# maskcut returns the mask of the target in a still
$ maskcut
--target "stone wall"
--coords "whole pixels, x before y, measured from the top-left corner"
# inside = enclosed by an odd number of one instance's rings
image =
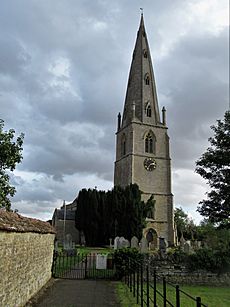
[[[204,271],[199,271],[191,272],[187,270],[185,266],[181,265],[174,265],[170,264],[166,261],[155,261],[155,265],[151,267],[151,274],[153,277],[153,269],[156,269],[156,273],[160,276],[166,277],[166,280],[174,284],[185,285],[201,285],[226,287],[230,286],[230,273],[220,274]]]
[[[27,301],[42,288],[51,277],[51,272],[54,243],[54,230],[48,223],[33,219],[26,218],[14,213],[0,210],[0,270],[1,274],[0,283],[0,306],[9,307],[13,307],[24,306]]]

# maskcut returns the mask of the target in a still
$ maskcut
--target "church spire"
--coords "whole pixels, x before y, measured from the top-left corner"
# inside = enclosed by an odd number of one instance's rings
[[[152,65],[151,56],[146,33],[144,23],[143,13],[141,13],[141,19],[134,50],[133,55],[129,76],[122,121],[122,127],[123,127],[129,124],[134,120],[142,122],[156,125],[160,124],[161,125],[157,98],[155,81],[154,76]],[[135,103],[135,116],[133,116],[133,106]]]

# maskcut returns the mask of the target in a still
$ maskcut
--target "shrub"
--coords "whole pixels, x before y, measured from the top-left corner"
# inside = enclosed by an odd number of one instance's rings
[[[127,274],[136,270],[143,260],[143,254],[142,254],[135,248],[123,248],[115,251],[114,256],[114,260],[116,268],[116,274],[118,279],[120,279]]]

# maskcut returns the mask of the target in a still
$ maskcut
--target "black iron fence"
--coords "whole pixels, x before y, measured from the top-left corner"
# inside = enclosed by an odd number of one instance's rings
[[[52,270],[52,275],[54,278],[77,279],[113,279],[115,275],[115,268],[112,254],[105,254],[107,255],[93,253],[87,254],[81,254],[74,251],[70,252],[59,252],[55,251],[54,254]]]
[[[166,307],[166,306],[179,307],[185,306],[208,307],[201,302],[201,297],[193,297],[186,292],[181,289],[179,285],[175,285],[168,280],[167,280],[165,276],[159,275],[157,274],[155,269],[149,265],[148,259],[142,262],[138,262],[132,259],[127,259],[127,266],[126,273],[124,277],[124,281],[128,286],[130,291],[136,299],[136,303],[142,306],[152,306],[157,307],[161,306]]]

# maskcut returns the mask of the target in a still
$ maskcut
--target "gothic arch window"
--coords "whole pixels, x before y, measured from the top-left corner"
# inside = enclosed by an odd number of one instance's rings
[[[148,74],[146,74],[145,79],[145,84],[148,85],[150,84],[150,79]]]
[[[147,117],[151,117],[152,110],[151,109],[150,105],[148,105],[146,111],[146,113]]]
[[[150,131],[150,133],[149,131],[145,137],[145,152],[148,153],[155,153],[155,149],[156,141],[155,135]]]
[[[143,52],[144,58],[147,58],[148,54],[147,56],[147,52],[144,48]]]
[[[122,157],[124,155],[126,155],[126,138],[125,134],[123,134],[121,142],[121,153]]]
[[[151,117],[152,115],[152,111],[149,100],[145,105],[145,114],[147,117]]]

